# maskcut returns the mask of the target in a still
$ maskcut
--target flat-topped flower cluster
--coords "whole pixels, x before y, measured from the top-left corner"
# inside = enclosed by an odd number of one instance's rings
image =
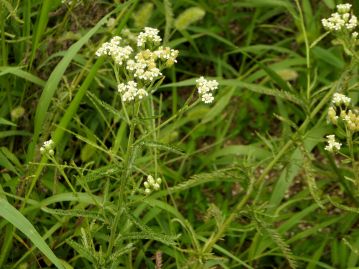
[[[109,42],[105,42],[96,52],[96,57],[107,56],[112,57],[116,69],[118,69],[119,76],[118,92],[121,94],[122,102],[130,102],[139,101],[148,96],[149,86],[163,76],[162,70],[170,67],[177,62],[178,51],[161,45],[162,39],[159,35],[159,30],[151,27],[147,27],[135,37],[128,29],[123,31],[124,38],[117,36],[113,37]],[[212,103],[214,99],[213,94],[218,87],[218,82],[214,80],[207,80],[203,77],[196,80],[199,95],[202,101],[206,103]]]
[[[128,102],[141,100],[148,95],[147,86],[164,75],[160,72],[166,68],[170,67],[177,62],[178,51],[167,47],[159,46],[162,40],[159,35],[159,30],[154,28],[145,27],[144,31],[138,34],[136,44],[131,45],[131,40],[124,39],[119,36],[113,37],[110,41],[105,43],[95,52],[98,57],[105,55],[112,57],[114,62],[117,67],[124,67],[118,70],[122,71],[121,78],[124,82],[119,83],[118,90],[121,95],[124,102]]]
[[[336,6],[337,8],[337,12],[330,15],[332,16],[326,19],[322,19],[322,24],[326,30],[336,32],[347,32],[351,33],[353,38],[357,38],[358,36],[358,32],[354,31],[358,24],[358,20],[356,16],[355,15],[351,13],[351,4],[340,4]]]

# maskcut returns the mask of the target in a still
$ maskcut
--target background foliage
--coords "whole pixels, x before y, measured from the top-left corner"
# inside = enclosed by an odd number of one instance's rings
[[[356,173],[341,155],[334,155],[324,151],[324,136],[335,131],[327,122],[327,110],[333,93],[342,88],[349,89],[354,105],[358,100],[357,65],[330,36],[325,36],[320,21],[331,13],[337,3],[333,0],[317,1],[266,0],[132,1],[85,0],[61,2],[53,0],[0,0],[0,139],[0,216],[0,268],[289,268],[357,268],[359,251],[358,206],[358,187],[351,179]],[[138,33],[145,25],[158,28],[168,45],[180,51],[178,63],[166,72],[164,82],[154,95],[156,124],[160,124],[175,116],[175,120],[157,129],[145,120],[141,124],[151,132],[157,132],[156,140],[138,146],[128,167],[123,166],[130,130],[116,91],[116,79],[103,59],[93,56],[99,45],[126,28]],[[195,78],[203,75],[216,78],[220,84],[213,105],[200,104],[182,113],[185,102],[195,87]],[[164,179],[162,190],[145,197],[140,191],[142,179],[154,172]],[[126,192],[127,205],[118,206],[121,175],[131,166],[132,174]],[[39,146],[51,137],[56,143],[56,152],[53,160],[39,154]],[[139,127],[134,135],[144,135]],[[109,17],[115,20],[113,25],[108,25]]]

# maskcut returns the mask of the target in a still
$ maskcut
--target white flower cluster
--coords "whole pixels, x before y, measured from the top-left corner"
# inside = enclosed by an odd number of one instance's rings
[[[149,94],[142,88],[138,88],[138,87],[137,83],[133,81],[129,81],[127,84],[121,83],[118,86],[118,92],[122,94],[122,101],[127,102],[134,101],[135,99],[140,100],[141,100]]]
[[[105,42],[96,52],[96,56],[101,57],[99,56],[106,55],[111,56],[118,65],[122,65],[123,64],[125,60],[129,59],[129,58],[133,51],[132,47],[128,46],[129,45],[121,47],[121,42],[122,38],[118,36],[114,36],[110,41],[111,42]]]
[[[322,24],[325,29],[329,31],[341,31],[346,30],[350,32],[354,31],[358,24],[358,21],[356,16],[350,13],[351,8],[351,4],[339,4],[341,5],[337,5],[337,10],[339,11],[330,15],[332,16],[326,19],[322,19]],[[352,33],[353,38],[356,38],[358,35],[357,31]]]
[[[341,112],[341,118],[344,120],[347,127],[351,132],[359,132],[359,114],[357,110],[351,110],[345,111],[345,110]]]
[[[218,87],[218,82],[215,80],[206,80],[202,75],[200,78],[196,80],[198,90],[199,96],[200,94],[201,100],[205,103],[212,103],[214,99],[213,95],[213,91],[217,89]]]
[[[98,57],[105,55],[111,56],[118,66],[123,66],[124,77],[125,77],[131,80],[127,84],[121,83],[118,85],[118,89],[122,96],[122,100],[125,102],[129,102],[139,100],[148,95],[144,88],[152,82],[163,75],[161,71],[164,68],[170,67],[177,62],[178,51],[167,47],[158,46],[162,39],[158,36],[159,30],[154,28],[146,27],[143,32],[139,33],[135,41],[136,45],[132,47],[126,44],[133,42],[133,38],[129,38],[129,36],[133,36],[127,29],[124,35],[128,37],[125,42],[122,38],[118,36],[113,37],[110,41],[105,43],[95,52]],[[145,49],[146,44],[150,44],[149,49]]]
[[[339,93],[335,93],[333,96],[332,101],[333,104],[337,106],[341,106],[339,105],[344,104],[346,106],[348,106],[350,104],[351,100],[352,99],[344,95]]]
[[[328,145],[326,147],[325,145],[325,150],[330,151],[328,152],[332,152],[340,150],[342,144],[336,141],[335,140],[335,135],[327,135],[326,138],[327,136],[327,141]]]
[[[332,123],[336,125],[342,123],[346,126],[347,129],[354,133],[355,132],[359,132],[359,113],[357,109],[352,109],[354,110],[349,109],[351,102],[351,98],[348,97],[342,94],[336,93],[333,96],[332,102],[333,106],[329,107],[328,113],[328,117],[331,122]]]
[[[54,144],[53,140],[50,139],[50,140],[44,142],[42,146],[41,145],[40,150],[41,154],[47,154],[52,156],[53,154],[54,156]]]
[[[161,178],[157,178],[156,180],[150,175],[148,175],[147,179],[144,183],[145,191],[144,189],[145,194],[149,194],[154,190],[158,190],[160,189],[160,185],[162,181]]]
[[[158,35],[159,31],[158,29],[153,28],[149,27],[145,27],[144,30],[144,32],[142,32],[138,35],[137,42],[137,46],[140,47],[144,47],[147,42],[153,43],[156,45],[158,45],[162,40],[160,36]]]

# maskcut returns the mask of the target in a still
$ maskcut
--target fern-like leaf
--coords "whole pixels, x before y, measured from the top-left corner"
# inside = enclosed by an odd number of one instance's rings
[[[290,247],[284,240],[281,236],[278,231],[272,228],[254,213],[253,215],[258,229],[260,232],[266,235],[271,238],[281,251],[288,262],[291,268],[294,269],[298,268],[298,266]]]

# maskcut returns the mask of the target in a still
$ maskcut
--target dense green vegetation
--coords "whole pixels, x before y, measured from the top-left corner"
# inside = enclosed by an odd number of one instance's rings
[[[339,5],[338,14],[327,20],[340,3],[333,0],[145,0],[71,0],[0,0],[0,172],[0,268],[109,268],[309,268],[359,268],[359,113],[356,106],[359,96],[357,39],[355,14],[359,14],[359,5],[353,0],[353,7]],[[161,41],[155,42],[155,28]]]

